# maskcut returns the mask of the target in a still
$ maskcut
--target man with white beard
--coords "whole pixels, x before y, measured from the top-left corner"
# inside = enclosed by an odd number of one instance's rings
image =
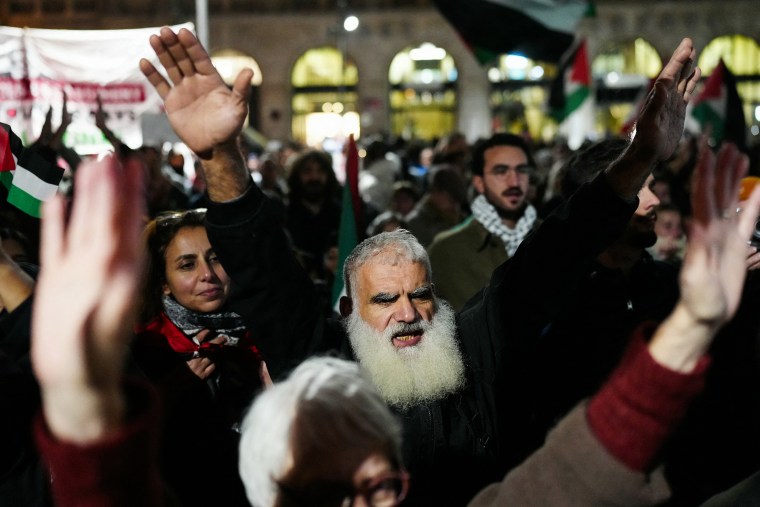
[[[686,104],[701,74],[693,69],[696,53],[690,40],[684,39],[662,71],[638,123],[638,133],[623,155],[552,215],[522,245],[511,259],[496,269],[479,299],[456,317],[456,332],[437,331],[444,306],[434,295],[429,264],[423,248],[405,232],[386,233],[359,245],[343,269],[349,295],[340,302],[342,316],[349,319],[350,338],[339,323],[325,318],[311,282],[292,255],[267,199],[252,183],[235,143],[246,116],[251,70],[243,70],[229,90],[203,48],[187,29],[176,34],[166,27],[150,41],[168,76],[168,81],[145,59],[140,68],[162,98],[169,120],[180,138],[200,157],[208,184],[207,228],[212,246],[233,282],[229,309],[242,315],[253,334],[274,380],[310,355],[334,349],[357,360],[366,369],[402,422],[404,459],[414,480],[406,505],[463,505],[484,485],[494,481],[531,452],[521,441],[521,432],[530,421],[511,421],[511,406],[525,402],[517,380],[523,372],[522,358],[534,351],[531,340],[555,316],[585,272],[585,266],[618,237],[638,205],[636,195],[655,164],[670,157],[682,133]],[[449,357],[439,364],[428,356],[431,350]],[[539,252],[557,252],[549,263]]]
[[[345,265],[348,296],[341,300],[341,312],[346,316],[344,322],[354,354],[389,405],[404,408],[439,399],[460,390],[465,384],[464,362],[456,338],[455,314],[450,305],[435,296],[430,279],[430,264],[424,249],[412,234],[403,229],[370,237],[354,250]],[[384,288],[397,277],[402,279],[409,293],[395,294]],[[351,312],[351,301],[369,300],[370,304]],[[394,311],[407,312],[412,317],[394,316]]]

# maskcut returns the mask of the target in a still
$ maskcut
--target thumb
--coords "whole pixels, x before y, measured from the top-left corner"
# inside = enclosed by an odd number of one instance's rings
[[[209,336],[211,331],[208,329],[204,329],[198,333],[195,337],[198,343],[202,343],[207,340]]]

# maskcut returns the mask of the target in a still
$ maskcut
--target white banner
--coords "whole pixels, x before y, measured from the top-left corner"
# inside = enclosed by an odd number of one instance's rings
[[[139,70],[138,63],[141,58],[146,58],[157,64],[157,59],[148,42],[150,35],[158,32],[160,28],[92,31],[58,30],[0,27],[0,122],[8,123],[26,144],[35,140],[41,129],[48,109],[53,107],[53,130],[59,126],[64,92],[68,98],[68,110],[74,115],[63,142],[81,153],[93,153],[111,147],[95,125],[96,98],[100,96],[107,119],[107,125],[121,140],[134,149],[143,143],[140,118],[143,113],[161,113],[161,100]],[[171,27],[176,31],[183,27],[193,30],[192,22]]]

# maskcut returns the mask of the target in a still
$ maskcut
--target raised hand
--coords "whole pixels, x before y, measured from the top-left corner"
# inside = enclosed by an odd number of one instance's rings
[[[748,167],[748,159],[731,144],[725,144],[716,156],[706,145],[702,146],[697,166],[692,199],[693,215],[681,276],[681,300],[696,320],[706,324],[719,325],[731,318],[737,309],[746,272],[747,244],[753,230],[760,206],[760,195],[757,190],[740,208],[739,199],[739,187]]]
[[[673,369],[688,372],[707,349],[719,328],[734,315],[738,307],[746,274],[747,245],[760,209],[760,188],[756,188],[748,200],[739,205],[740,180],[748,168],[748,159],[731,144],[724,145],[716,157],[703,142],[698,161],[692,194],[693,218],[689,229],[688,240],[680,277],[681,297],[671,316],[661,325],[650,344],[650,351],[655,359]]]
[[[633,143],[637,150],[655,163],[668,159],[676,148],[683,132],[686,106],[701,75],[700,69],[695,67],[696,51],[691,40],[684,38],[662,70],[648,96],[647,101],[636,123],[636,132]]]
[[[66,221],[66,204],[61,196],[44,204],[41,234],[41,265],[32,320],[32,360],[35,373],[41,388],[44,412],[49,428],[58,438],[78,442],[85,442],[99,438],[118,426],[123,416],[123,399],[120,388],[123,358],[131,333],[143,262],[142,244],[140,240],[143,218],[142,186],[143,168],[137,160],[131,160],[122,165],[112,156],[99,161],[84,163],[76,173],[76,194],[70,218]]]
[[[252,74],[250,69],[243,69],[237,77],[231,90],[226,86],[206,51],[190,31],[182,28],[176,35],[169,27],[163,27],[158,35],[151,36],[150,43],[169,77],[168,82],[147,59],[140,60],[140,69],[164,101],[165,109],[172,127],[185,144],[202,158],[208,158],[214,147],[234,141],[241,130],[248,111],[248,99]]]

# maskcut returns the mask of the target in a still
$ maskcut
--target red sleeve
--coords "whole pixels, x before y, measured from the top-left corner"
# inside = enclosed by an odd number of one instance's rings
[[[164,505],[158,462],[158,403],[156,393],[145,384],[130,383],[125,386],[130,414],[123,428],[118,433],[88,445],[79,445],[57,440],[49,431],[43,416],[39,414],[34,424],[35,439],[42,458],[50,471],[52,492],[55,505],[59,507],[75,506],[80,507],[141,506],[156,507]]]
[[[685,374],[673,371],[657,363],[648,352],[647,341],[656,326],[650,323],[640,327],[634,334],[630,345],[621,363],[608,380],[588,404],[587,418],[592,431],[607,450],[633,470],[648,471],[666,439],[682,419],[691,402],[703,389],[709,358],[703,357],[691,373]]]

